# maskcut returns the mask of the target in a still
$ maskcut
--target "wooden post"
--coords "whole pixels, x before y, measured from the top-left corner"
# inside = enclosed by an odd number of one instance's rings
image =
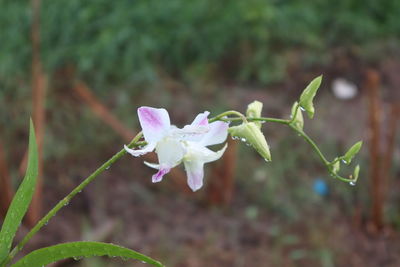
[[[13,196],[13,192],[11,184],[11,182],[8,170],[5,155],[2,144],[0,139],[0,187],[1,191],[0,198],[0,208],[1,216],[3,217],[5,216],[12,198]]]
[[[229,204],[232,200],[234,188],[234,177],[236,164],[237,152],[237,141],[233,140],[228,137],[228,147],[222,158],[221,162],[217,164],[212,173],[207,190],[207,199],[210,204],[219,205],[225,205]]]
[[[381,124],[382,109],[379,91],[380,83],[380,78],[378,73],[373,70],[368,70],[366,73],[366,83],[365,85],[368,90],[369,114],[370,149],[370,162],[372,205],[372,219],[375,229],[379,231],[383,228],[383,185],[384,183],[382,173],[382,160],[380,148],[381,134],[380,128]]]
[[[32,225],[35,224],[41,215],[42,205],[42,194],[43,182],[42,178],[43,172],[43,142],[45,122],[45,113],[46,79],[43,72],[40,56],[40,12],[41,0],[31,0],[32,16],[31,34],[32,48],[32,87],[33,109],[33,120],[35,128],[37,145],[38,145],[38,156],[39,174],[35,192],[33,196],[31,205],[27,215],[28,224]]]
[[[136,133],[124,126],[124,124],[117,119],[95,96],[84,82],[76,82],[73,88],[74,92],[79,96],[81,100],[87,104],[95,115],[108,125],[119,135],[124,138],[125,142],[130,142]]]

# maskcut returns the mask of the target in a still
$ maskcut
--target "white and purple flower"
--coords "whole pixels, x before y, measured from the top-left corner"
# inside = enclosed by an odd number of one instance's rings
[[[203,167],[205,163],[211,162],[220,158],[226,149],[226,145],[220,150],[215,152],[207,148],[207,146],[223,143],[227,138],[229,123],[219,121],[208,123],[208,111],[198,114],[193,122],[181,129],[171,125],[168,113],[165,109],[160,109],[148,107],[139,107],[138,114],[144,137],[147,145],[139,150],[134,150],[125,146],[126,151],[136,157],[143,155],[155,149],[158,156],[159,164],[145,162],[145,164],[159,171],[151,177],[153,182],[160,182],[165,174],[183,161],[187,175],[189,186],[194,192],[202,187],[203,183],[204,172]]]

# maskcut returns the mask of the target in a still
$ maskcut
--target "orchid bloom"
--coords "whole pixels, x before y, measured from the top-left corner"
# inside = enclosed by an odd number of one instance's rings
[[[183,160],[188,178],[188,185],[194,192],[202,187],[204,174],[203,169],[203,164],[219,159],[225,151],[226,147],[217,152],[212,151],[205,146],[219,144],[225,141],[227,136],[228,123],[219,121],[208,124],[208,118],[209,112],[200,113],[190,125],[187,125],[181,129],[171,125],[168,113],[165,109],[160,109],[148,107],[139,107],[138,114],[144,137],[148,145],[136,151],[125,146],[127,152],[136,157],[146,154],[155,150],[158,156],[159,164],[145,162],[145,164],[159,171],[151,177],[153,182],[160,182],[165,174],[166,174],[174,167],[179,165]]]

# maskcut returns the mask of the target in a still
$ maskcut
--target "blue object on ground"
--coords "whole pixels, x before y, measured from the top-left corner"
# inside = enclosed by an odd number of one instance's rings
[[[319,195],[324,196],[328,194],[329,189],[327,183],[322,179],[318,178],[314,180],[313,188],[314,192],[318,194]]]

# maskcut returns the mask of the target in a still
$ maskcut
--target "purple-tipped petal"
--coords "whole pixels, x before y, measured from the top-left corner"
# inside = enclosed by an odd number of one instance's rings
[[[165,167],[161,167],[163,168],[160,168],[158,172],[152,176],[152,182],[154,183],[161,182],[163,178],[164,175],[170,172],[170,168]]]
[[[229,123],[220,121],[216,121],[209,124],[210,129],[209,130],[203,137],[200,141],[201,145],[208,146],[222,143],[226,140],[228,133],[228,131]]]
[[[187,176],[187,182],[192,191],[196,191],[200,189],[203,185],[204,172],[203,167],[203,163],[198,161],[189,161],[184,163]]]
[[[207,111],[204,112],[199,114],[198,114],[194,120],[191,124],[193,126],[207,126],[208,124],[208,115],[211,113]]]
[[[162,139],[167,133],[170,128],[170,119],[168,113],[165,109],[160,109],[149,107],[143,107],[138,108],[138,113],[139,119],[142,129],[145,140],[149,143],[156,142]]]

